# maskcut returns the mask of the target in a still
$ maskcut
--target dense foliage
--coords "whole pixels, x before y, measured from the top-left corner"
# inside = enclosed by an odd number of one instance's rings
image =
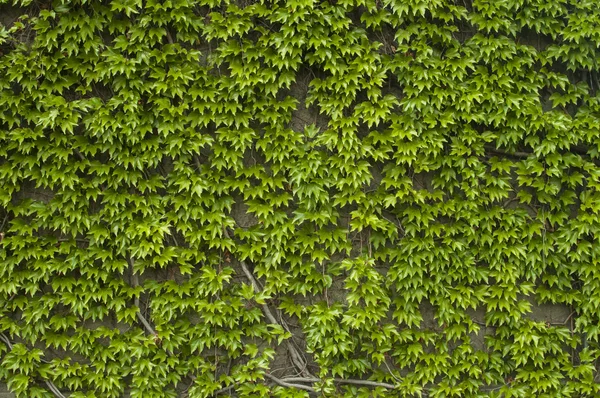
[[[598,370],[600,308],[600,127],[600,7],[592,0],[285,0],[53,0],[0,1],[0,380],[20,397],[267,397],[600,397]],[[564,319],[551,319],[549,310],[565,312]]]

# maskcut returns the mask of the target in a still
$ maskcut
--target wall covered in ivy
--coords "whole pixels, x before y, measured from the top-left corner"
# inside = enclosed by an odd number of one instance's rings
[[[600,397],[600,92],[600,6],[592,0],[53,0],[0,0],[0,379],[16,397],[81,398],[230,397]]]

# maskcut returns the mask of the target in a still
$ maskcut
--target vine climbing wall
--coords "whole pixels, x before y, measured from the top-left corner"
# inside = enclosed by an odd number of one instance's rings
[[[0,380],[15,397],[91,398],[216,397],[600,397],[600,264],[600,74],[600,7],[592,0],[259,0],[0,0]]]

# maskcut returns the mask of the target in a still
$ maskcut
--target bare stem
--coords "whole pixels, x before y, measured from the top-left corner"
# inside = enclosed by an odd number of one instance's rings
[[[136,313],[137,317],[144,326],[147,331],[152,335],[156,335],[157,333],[145,317],[141,313],[139,297],[136,295],[134,298],[134,304],[138,310]],[[132,287],[135,288],[139,285],[139,278],[133,269],[134,263],[133,259],[130,257],[128,260],[129,264],[131,267],[131,279]]]
[[[290,341],[286,341],[286,345],[290,354],[293,363],[301,373],[311,376],[310,372],[306,369],[307,363],[301,356],[298,351]],[[253,289],[256,293],[260,293],[261,289],[257,281],[245,262],[240,259],[239,263],[244,273],[253,287]],[[286,330],[291,333],[286,324],[282,322],[278,322],[276,318],[271,311],[267,304],[263,304],[261,307],[266,317],[271,324],[276,324],[281,326]],[[227,238],[232,239],[229,233],[225,228],[224,233]]]
[[[66,398],[60,391],[53,383],[52,381],[46,380],[45,383],[46,385],[54,395],[58,398]],[[0,339],[8,346],[9,350],[13,350],[13,346],[7,336],[2,333],[0,333]]]
[[[278,378],[269,374],[265,374],[265,376],[273,381],[277,384],[283,387],[287,387],[292,388],[301,389],[309,392],[316,393],[315,389],[311,387],[299,384],[294,384]]]
[[[336,378],[332,381],[339,384],[347,384],[367,386],[374,387],[382,387],[388,389],[393,389],[397,386],[388,383],[372,381],[371,380],[349,379],[344,379]],[[322,381],[321,379],[317,378],[293,377],[287,377],[278,380],[288,383],[316,383]],[[264,375],[272,379],[273,379],[273,375]]]

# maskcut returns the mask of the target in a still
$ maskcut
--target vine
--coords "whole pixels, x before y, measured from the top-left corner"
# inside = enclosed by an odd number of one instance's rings
[[[409,0],[281,0],[0,0],[0,380],[18,397],[308,397],[590,397],[599,396],[600,272],[596,230],[600,231],[600,194],[599,7],[592,0]]]

